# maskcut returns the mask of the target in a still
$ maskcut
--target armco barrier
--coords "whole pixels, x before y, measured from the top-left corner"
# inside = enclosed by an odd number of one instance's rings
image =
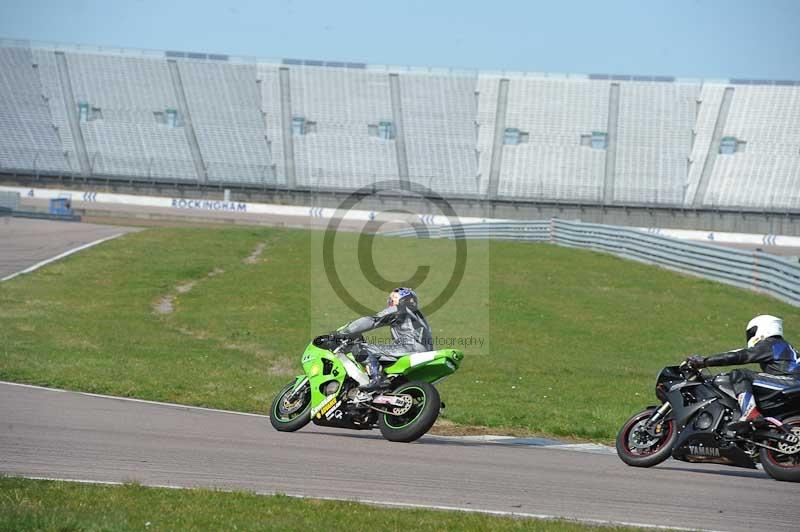
[[[11,211],[10,215],[15,218],[38,219],[43,220],[58,221],[79,222],[83,219],[80,215],[70,214],[52,214],[44,212],[32,211]]]
[[[11,211],[19,209],[20,198],[20,194],[17,192],[13,192],[0,190],[0,208],[6,209]]]
[[[689,242],[652,234],[636,229],[556,219],[520,222],[490,222],[408,229],[383,233],[387,236],[442,238],[493,239],[521,241],[548,242],[570,247],[585,248],[607,252],[623,257],[728,284],[768,294],[795,306],[800,306],[800,265],[790,260],[759,251],[748,251],[697,242]]]

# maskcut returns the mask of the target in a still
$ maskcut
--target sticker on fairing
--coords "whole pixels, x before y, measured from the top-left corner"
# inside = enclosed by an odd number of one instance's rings
[[[431,361],[435,358],[437,352],[433,351],[425,352],[415,353],[410,356],[410,366],[414,366]]]
[[[311,415],[312,417],[316,416],[318,419],[322,417],[322,415],[328,412],[333,406],[336,402],[336,395],[329,395],[325,401],[321,403],[317,408],[312,409]]]
[[[337,401],[335,405],[328,410],[327,412],[323,412],[327,420],[331,419],[335,414],[337,419],[341,419],[341,411],[338,409],[341,404],[341,401]]]

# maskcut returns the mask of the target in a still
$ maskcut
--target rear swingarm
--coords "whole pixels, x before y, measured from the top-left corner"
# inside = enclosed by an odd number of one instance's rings
[[[778,448],[746,438],[740,437],[739,438],[741,441],[752,444],[756,446],[780,453],[785,454],[785,452]],[[785,438],[780,437],[776,437],[773,435],[767,439],[774,440],[778,440],[785,443],[792,445],[798,442],[794,441],[787,442]]]
[[[384,414],[396,416],[405,414],[412,407],[412,398],[407,394],[394,394],[386,393],[372,399],[373,403],[382,398],[386,398],[382,401],[376,403],[379,404],[386,404],[393,408],[395,412],[380,408],[370,403],[364,403],[364,405],[371,409]],[[398,400],[401,400],[401,404],[397,404]]]

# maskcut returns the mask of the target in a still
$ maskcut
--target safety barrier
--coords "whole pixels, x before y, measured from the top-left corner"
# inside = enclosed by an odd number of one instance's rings
[[[19,207],[20,199],[20,195],[18,192],[4,191],[0,190],[0,208],[11,211],[17,210]]]
[[[749,251],[696,242],[689,242],[652,234],[636,229],[556,219],[519,222],[496,222],[474,223],[448,226],[409,228],[382,234],[389,236],[435,238],[489,239],[554,243],[563,246],[598,250],[641,262],[768,294],[795,306],[800,306],[800,263],[759,251]]]

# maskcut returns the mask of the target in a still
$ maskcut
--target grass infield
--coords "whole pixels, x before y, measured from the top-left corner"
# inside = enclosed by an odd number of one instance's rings
[[[587,530],[620,531],[637,529],[615,527],[601,528],[568,522],[493,516],[475,513],[414,509],[389,509],[355,503],[292,498],[279,495],[265,496],[242,492],[225,492],[199,489],[181,490],[142,487],[135,484],[108,486],[0,477],[0,530],[82,531],[87,530],[119,531],[128,530],[158,531],[166,530],[355,530],[484,531],[510,531],[575,532]]]
[[[267,414],[273,394],[300,371],[300,355],[310,338],[357,317],[331,293],[319,288],[321,274],[312,232],[299,230],[226,228],[220,229],[157,228],[122,237],[0,285],[0,379],[84,391]],[[708,354],[742,346],[744,325],[755,314],[768,313],[784,317],[789,340],[800,337],[800,310],[764,296],[598,253],[548,245],[485,241],[470,243],[470,265],[453,299],[430,319],[435,334],[453,337],[487,336],[488,353],[474,355],[468,347],[462,369],[440,385],[447,424],[488,427],[493,432],[533,434],[610,441],[624,420],[636,410],[655,401],[653,387],[656,370],[694,352]],[[443,264],[452,258],[452,241],[377,238],[372,245],[380,267],[401,278],[406,264]],[[358,278],[357,235],[340,233],[336,241],[354,260],[336,260],[342,279]],[[386,297],[363,281],[350,287],[359,298],[380,309]],[[434,270],[419,291],[424,305],[426,294],[438,293],[450,274]]]

